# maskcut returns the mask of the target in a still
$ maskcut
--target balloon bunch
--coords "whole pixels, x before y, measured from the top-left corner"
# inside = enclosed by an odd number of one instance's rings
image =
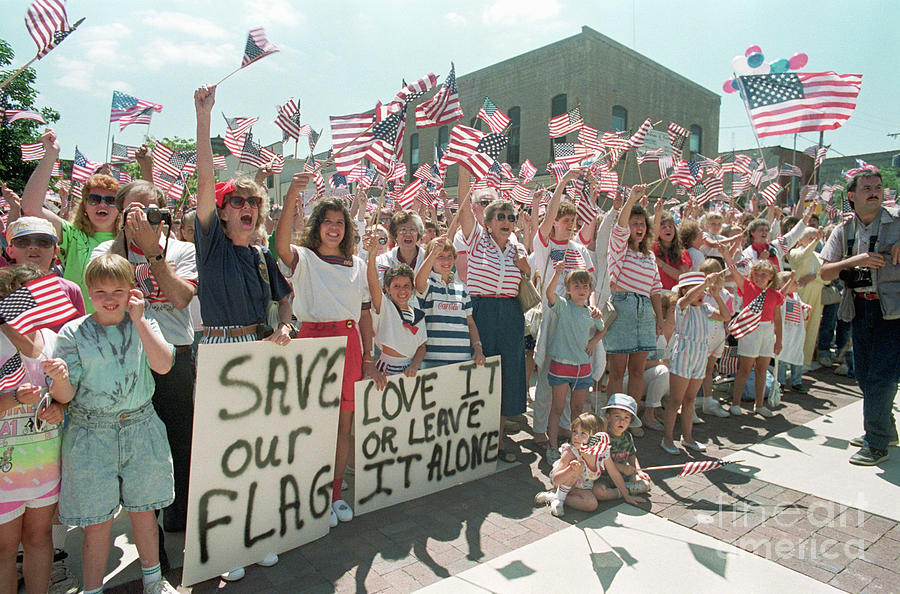
[[[732,71],[737,75],[745,75],[783,73],[789,70],[797,70],[805,66],[808,61],[807,53],[799,52],[788,58],[782,58],[766,63],[764,55],[759,45],[750,45],[743,56],[735,56],[731,62]],[[740,84],[736,76],[726,80],[722,87],[725,93],[734,93],[740,91]]]

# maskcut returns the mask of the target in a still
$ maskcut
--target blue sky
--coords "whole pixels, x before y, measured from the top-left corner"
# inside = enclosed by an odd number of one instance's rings
[[[900,130],[900,82],[893,67],[898,40],[900,4],[886,0],[861,3],[866,13],[854,23],[848,14],[848,3],[835,0],[730,2],[696,1],[676,3],[659,0],[588,1],[558,0],[493,0],[444,3],[422,0],[363,2],[337,0],[326,4],[285,0],[230,0],[154,1],[146,3],[68,0],[69,21],[87,17],[77,32],[37,65],[39,105],[51,105],[63,114],[58,126],[63,158],[71,158],[76,143],[91,160],[103,159],[111,96],[114,88],[164,105],[163,111],[152,118],[151,135],[193,137],[195,129],[192,92],[200,83],[217,81],[239,64],[248,29],[261,25],[281,52],[266,58],[223,83],[217,94],[216,114],[261,116],[253,133],[265,144],[281,138],[273,123],[277,105],[292,96],[300,100],[303,123],[327,130],[328,116],[359,112],[393,96],[403,78],[413,80],[432,70],[443,79],[453,59],[458,76],[578,33],[585,24],[721,95],[719,151],[756,146],[739,96],[723,94],[722,84],[730,75],[730,61],[752,44],[760,45],[768,61],[805,51],[810,59],[804,70],[864,74],[856,113],[841,129],[824,134],[836,153],[850,154],[895,149],[900,153],[900,140],[886,135]],[[22,20],[30,0],[6,0],[0,36],[14,46],[16,68],[32,56],[35,49]],[[137,145],[147,127],[135,125],[116,135],[118,141]],[[764,145],[792,146],[792,136],[768,138]],[[798,140],[800,150],[818,139],[814,132]],[[213,132],[224,130],[220,116],[213,122]]]

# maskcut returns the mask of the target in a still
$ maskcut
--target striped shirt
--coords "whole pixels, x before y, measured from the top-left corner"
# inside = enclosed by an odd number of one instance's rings
[[[467,285],[471,296],[490,296],[513,297],[517,295],[521,274],[514,262],[516,255],[523,258],[527,255],[524,247],[510,238],[507,242],[505,249],[501,250],[499,246],[482,226],[476,223],[471,235],[465,240],[468,250]]]
[[[616,223],[612,229],[609,242],[608,263],[610,283],[625,291],[647,296],[656,295],[662,291],[662,286],[655,258],[652,254],[645,254],[628,249],[629,229]]]
[[[472,315],[472,304],[466,288],[461,282],[453,280],[445,284],[439,274],[433,272],[429,275],[428,284],[425,292],[419,295],[421,307],[425,313],[425,323],[428,337],[424,362],[434,366],[467,361],[473,358],[467,319]]]

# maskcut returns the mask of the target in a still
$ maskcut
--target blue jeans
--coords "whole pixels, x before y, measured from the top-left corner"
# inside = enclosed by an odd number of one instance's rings
[[[837,315],[839,304],[830,304],[823,307],[822,316],[819,331],[817,338],[817,350],[821,352],[824,351],[829,351],[833,340],[838,351],[846,345],[850,332],[850,323],[839,321]]]
[[[852,322],[853,348],[855,375],[864,397],[864,423],[866,444],[873,450],[886,450],[890,440],[898,437],[892,409],[900,378],[900,319],[883,320],[879,301],[854,298],[855,316]]]
[[[779,367],[777,371],[777,378],[780,385],[785,385],[788,368],[790,369],[792,386],[798,386],[802,385],[802,377],[804,366],[791,364],[779,360]]]

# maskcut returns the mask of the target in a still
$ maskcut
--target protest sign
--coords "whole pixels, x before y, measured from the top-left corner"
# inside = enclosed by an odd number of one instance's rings
[[[661,156],[673,156],[673,150],[666,131],[659,131],[651,129],[647,131],[644,141],[642,146],[637,147],[636,151],[638,156],[642,156],[650,151],[662,149]]]
[[[326,535],[329,529],[330,498],[346,337],[292,340],[285,348],[269,342],[199,345],[187,529],[185,544],[183,582],[186,586],[262,560],[267,554],[284,552]]]
[[[484,366],[478,367],[471,362],[449,365],[420,371],[414,378],[401,375],[390,376],[385,390],[379,391],[372,380],[356,383],[355,445],[356,449],[355,496],[355,511],[357,515],[427,495],[440,490],[489,475],[496,470],[501,389],[500,357],[490,357]]]

